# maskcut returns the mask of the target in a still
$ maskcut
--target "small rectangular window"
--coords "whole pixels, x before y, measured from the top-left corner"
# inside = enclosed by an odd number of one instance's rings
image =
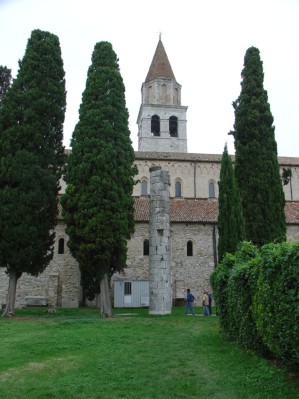
[[[188,241],[187,244],[187,256],[193,256],[193,245],[192,241]]]
[[[131,282],[125,282],[124,285],[124,295],[131,295]]]
[[[58,242],[58,254],[64,254],[64,239],[62,238],[60,238]]]
[[[143,243],[143,254],[144,256],[148,256],[149,254],[149,240],[147,239],[145,239]]]

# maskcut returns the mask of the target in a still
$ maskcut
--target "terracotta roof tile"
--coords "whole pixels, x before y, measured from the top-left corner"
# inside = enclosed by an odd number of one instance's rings
[[[218,162],[221,162],[222,154],[215,154],[193,153],[156,152],[135,151],[135,160],[146,160],[150,159],[155,160],[161,160],[190,161]],[[278,159],[280,166],[299,166],[299,157],[290,157],[278,156]],[[71,149],[65,149],[66,156],[71,153]],[[231,155],[232,160],[234,161],[235,157],[234,155]]]
[[[170,209],[171,207],[171,213],[170,220],[173,222],[209,222],[216,223],[218,216],[218,201],[211,199],[204,200],[202,199],[191,199],[183,200],[179,199],[175,199],[171,201]]]
[[[222,154],[210,154],[190,153],[186,153],[172,152],[174,153],[166,152],[149,152],[135,151],[135,160],[156,160],[179,161],[188,161],[186,162],[194,161],[217,162],[221,162]]]
[[[209,199],[170,199],[170,208],[171,212],[170,217],[170,222],[186,222],[217,223],[218,215],[218,201]],[[148,222],[150,214],[150,198],[135,197],[135,222]],[[286,202],[285,210],[286,214],[286,220],[287,224],[299,224],[299,202]]]
[[[286,216],[286,220],[287,224],[299,224],[299,202],[286,202],[285,209]]]
[[[170,219],[173,222],[188,222],[217,223],[218,215],[218,201],[209,199],[170,199],[170,208],[171,212]],[[146,197],[135,197],[135,222],[148,222],[150,214],[150,198]],[[287,224],[299,224],[299,201],[287,201],[285,207],[286,220]],[[62,221],[62,207],[60,201],[58,203],[58,219]]]
[[[143,222],[143,221],[147,222],[149,221],[150,209],[150,199],[145,197],[135,197],[135,205],[134,203],[135,209],[135,221]]]
[[[218,216],[218,202],[214,200],[190,199],[170,199],[170,220],[173,222],[205,222],[216,223]],[[137,197],[139,198],[135,198],[135,221],[140,222],[145,221],[149,221],[150,209],[150,198],[141,198]]]
[[[168,58],[165,49],[161,40],[159,40],[154,56],[147,75],[145,82],[148,82],[154,79],[159,78],[166,78],[175,80],[175,77],[173,72]]]
[[[149,152],[135,151],[135,160],[165,160],[172,161],[170,160],[179,161],[188,161],[221,162],[222,154],[214,154],[192,153],[180,153],[172,152],[174,153],[166,152]],[[295,166],[299,165],[299,157],[282,157],[278,156],[278,161],[281,166],[286,166],[290,165]],[[231,155],[232,160],[234,161],[235,157],[234,155]]]

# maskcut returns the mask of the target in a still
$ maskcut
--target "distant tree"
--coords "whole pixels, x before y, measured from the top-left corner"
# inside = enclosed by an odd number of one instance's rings
[[[285,202],[279,170],[277,155],[277,145],[275,139],[273,121],[267,94],[263,87],[264,73],[259,51],[256,47],[250,47],[245,54],[240,96],[233,104],[235,112],[235,121],[233,134],[235,141],[236,160],[235,165],[235,173],[241,197],[246,229],[247,240],[251,241],[255,244],[260,246],[266,243],[286,240],[286,229],[284,208]]]
[[[100,298],[101,315],[109,318],[112,314],[109,285],[111,275],[116,271],[122,270],[126,263],[127,251],[127,242],[134,230],[134,206],[132,194],[136,169],[134,165],[134,153],[128,127],[128,113],[125,102],[125,89],[119,69],[118,60],[111,44],[107,42],[99,42],[95,46],[79,113],[79,121],[75,128],[71,142],[72,151],[67,160],[65,180],[67,184],[66,193],[62,196],[63,215],[69,237],[68,244],[72,254],[77,259],[81,270],[83,287],[88,296]]]
[[[11,83],[12,76],[11,73],[11,69],[9,69],[5,66],[0,65],[0,107],[1,107],[4,94],[6,93]]]
[[[219,205],[218,228],[219,233],[218,250],[218,261],[221,262],[226,252],[235,253],[237,249],[238,244],[246,239],[245,231],[245,227],[240,196],[233,169],[232,162],[227,150],[227,146],[226,144],[222,155],[219,188]]]
[[[283,185],[288,185],[290,183],[292,176],[292,172],[291,168],[283,168],[282,174],[281,177]]]
[[[19,69],[17,77],[4,98],[3,105],[0,110],[0,266],[5,267],[9,277],[9,285],[4,316],[14,311],[15,296],[17,280],[25,272],[36,276],[47,266],[53,255],[54,234],[53,230],[56,224],[58,206],[57,201],[61,171],[64,162],[63,127],[66,99],[64,72],[59,39],[51,33],[34,29],[28,41],[24,57],[19,63]]]
[[[293,200],[293,196],[292,179],[292,171],[290,167],[288,168],[283,168],[281,176],[282,183],[283,185],[287,185],[290,184],[290,194],[291,200]]]

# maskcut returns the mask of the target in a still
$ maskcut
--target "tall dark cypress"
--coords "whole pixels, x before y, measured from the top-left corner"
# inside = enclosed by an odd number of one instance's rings
[[[119,69],[118,60],[111,44],[107,42],[99,42],[95,46],[79,113],[79,121],[75,128],[72,139],[72,151],[68,158],[66,172],[67,191],[62,198],[63,214],[67,226],[66,230],[69,236],[68,244],[72,254],[79,263],[82,274],[82,284],[89,296],[100,295],[101,313],[105,316],[111,316],[112,310],[109,292],[109,280],[113,272],[122,270],[126,263],[127,251],[127,241],[133,232],[134,226],[134,206],[132,194],[136,170],[134,164],[134,154],[128,126],[128,113],[125,101],[125,89]]]
[[[232,162],[227,150],[226,144],[222,155],[219,188],[219,205],[218,228],[219,233],[218,250],[218,261],[221,262],[225,253],[227,252],[232,253],[236,252],[238,244],[245,239],[245,226],[242,209],[240,196],[233,169]]]
[[[235,112],[235,121],[233,134],[235,141],[236,160],[235,173],[240,192],[245,222],[247,239],[260,246],[266,243],[286,240],[286,229],[284,208],[285,202],[279,171],[279,166],[277,156],[277,145],[275,139],[273,121],[267,93],[263,86],[264,77],[263,66],[258,48],[252,47],[247,50],[244,60],[244,67],[242,73],[241,92],[239,97],[233,104]]]
[[[12,78],[11,71],[11,69],[9,69],[5,66],[0,65],[0,107],[2,103],[2,100],[5,94],[10,86]]]
[[[64,72],[60,46],[58,37],[48,32],[34,30],[28,42],[24,57],[19,63],[19,69],[17,77],[3,98],[0,112],[0,266],[5,267],[9,276],[9,286],[5,314],[13,311],[14,307],[16,284],[19,277],[25,272],[36,275],[43,271],[53,256],[54,232],[57,216],[57,199],[62,166],[64,162],[63,127],[66,99]]]

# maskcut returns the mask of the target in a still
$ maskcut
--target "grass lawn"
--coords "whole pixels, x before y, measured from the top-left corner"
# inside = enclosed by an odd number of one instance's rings
[[[17,310],[15,318],[0,319],[0,399],[6,399],[87,398],[114,399],[193,399],[244,399],[299,399],[299,385],[282,369],[276,368],[267,361],[224,340],[219,333],[219,322],[217,317],[200,317],[184,316],[184,308],[174,308],[171,316],[148,316],[148,309],[114,309],[114,319],[102,319],[96,309],[58,309],[56,314],[46,314],[42,308]]]

